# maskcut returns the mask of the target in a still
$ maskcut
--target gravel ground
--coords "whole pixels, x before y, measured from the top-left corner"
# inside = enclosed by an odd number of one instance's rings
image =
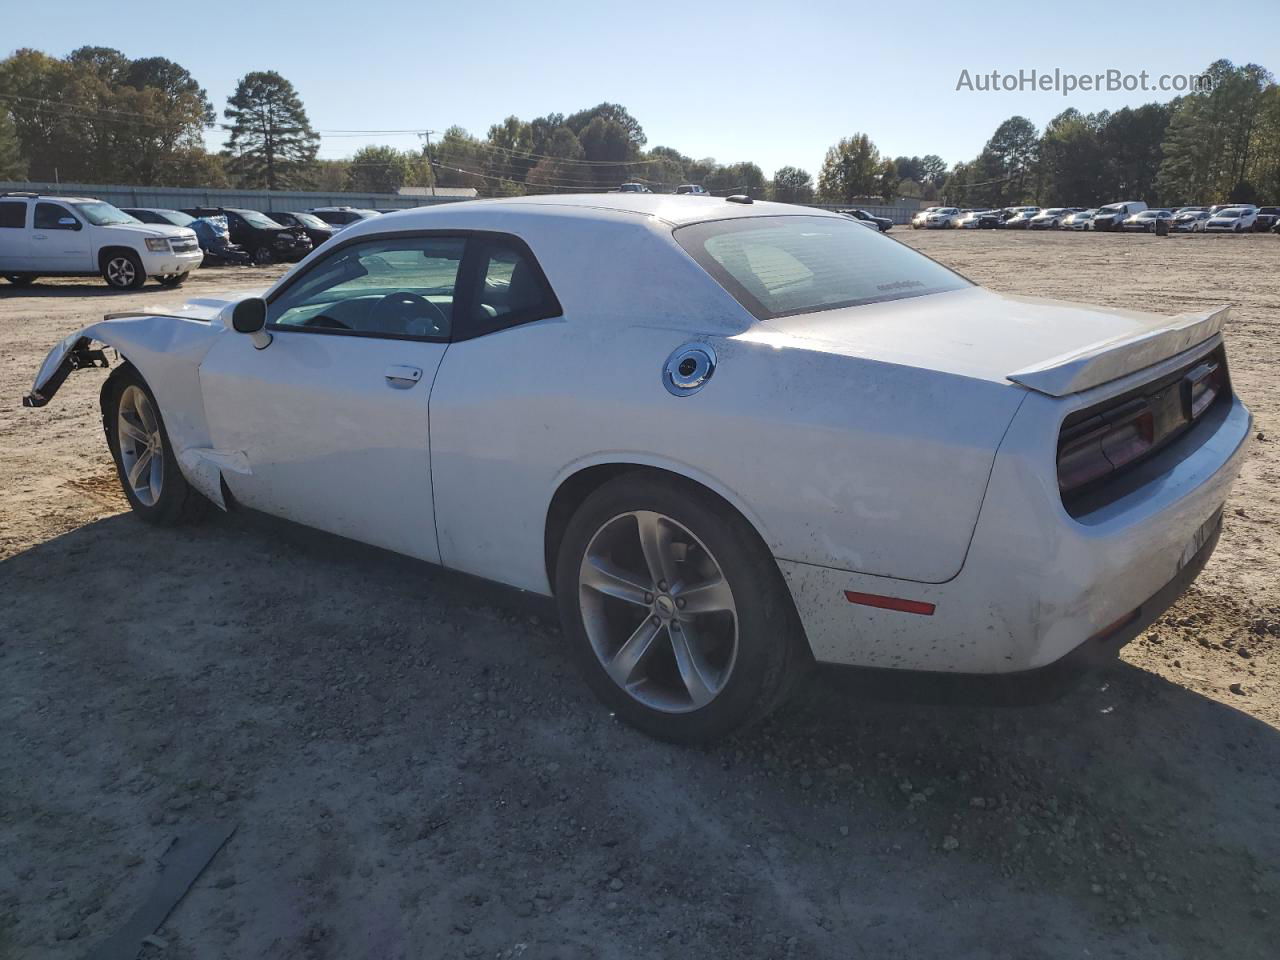
[[[1280,933],[1280,587],[1278,446],[1257,441],[1230,504],[1220,549],[1193,590],[1113,667],[1051,705],[1020,708],[892,703],[823,670],[768,724],[708,750],[677,749],[643,739],[599,708],[572,671],[548,605],[487,584],[244,512],[178,531],[146,529],[125,512],[95,412],[100,374],[77,374],[41,412],[16,406],[50,344],[105,311],[174,298],[157,288],[113,296],[99,282],[46,282],[29,291],[0,293],[0,759],[0,958],[77,958],[119,926],[150,893],[158,860],[173,838],[200,821],[232,820],[239,828],[142,955],[181,958],[678,957],[1058,958],[1087,956],[1273,958]],[[1230,301],[1237,309],[1228,329],[1233,375],[1265,438],[1280,413],[1280,292],[1275,281],[1280,241],[1270,236],[1167,238],[989,232],[914,233],[899,227],[894,235],[995,289],[1174,312]],[[275,270],[205,270],[188,284],[185,295],[265,284]]]

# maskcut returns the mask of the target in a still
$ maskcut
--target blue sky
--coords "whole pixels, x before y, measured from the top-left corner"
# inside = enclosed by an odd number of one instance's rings
[[[1040,125],[1069,105],[1087,112],[1171,98],[1169,93],[956,92],[961,71],[1067,70],[1087,74],[1111,69],[1194,74],[1219,57],[1280,70],[1280,0],[1080,2],[1048,5],[1000,0],[982,6],[932,2],[862,5],[840,2],[650,2],[629,8],[596,2],[441,3],[332,0],[229,0],[165,11],[58,0],[56,17],[4,13],[27,0],[0,0],[3,53],[27,45],[59,56],[84,43],[115,47],[132,57],[159,55],[181,62],[198,78],[220,112],[241,74],[275,68],[293,82],[320,131],[464,127],[479,135],[510,113],[528,119],[553,111],[566,113],[607,100],[622,103],[641,121],[652,145],[670,145],[693,157],[756,161],[768,174],[788,163],[817,172],[826,148],[842,136],[863,130],[888,155],[938,153],[949,163],[974,157],[1000,120],[1021,113]],[[324,135],[321,156],[344,157],[368,142],[415,146],[418,137]]]

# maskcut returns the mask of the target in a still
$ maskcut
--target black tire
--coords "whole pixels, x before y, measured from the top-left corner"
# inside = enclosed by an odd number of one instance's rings
[[[159,278],[157,279],[161,286],[171,288],[181,286],[189,278],[189,273],[183,273]]]
[[[573,515],[563,537],[556,564],[556,594],[563,626],[583,675],[596,695],[624,720],[650,736],[677,744],[713,741],[761,720],[784,701],[794,682],[809,666],[810,658],[796,611],[775,560],[752,527],[731,506],[691,482],[651,471],[639,470],[615,478],[591,494]],[[707,705],[685,712],[667,712],[640,702],[611,678],[590,644],[580,602],[579,573],[585,553],[597,531],[624,513],[653,510],[674,520],[701,541],[714,556],[731,591],[736,612],[737,652],[723,687]]]
[[[36,275],[28,274],[11,274],[4,277],[12,285],[22,288],[31,286],[38,278]]]
[[[212,503],[187,483],[178,466],[159,406],[149,387],[135,368],[126,364],[115,371],[104,386],[102,405],[104,429],[123,491],[134,513],[149,523],[168,526],[200,522],[206,515]],[[153,505],[144,503],[137,496],[128,480],[122,458],[118,424],[118,416],[121,399],[128,387],[138,387],[146,395],[156,416],[162,441],[163,477],[160,494]]]
[[[131,251],[117,251],[103,255],[101,275],[109,286],[118,290],[133,290],[141,288],[146,282],[146,274],[139,256]]]
[[[275,257],[273,252],[268,246],[258,246],[253,252],[252,258],[254,265],[261,266],[270,265],[275,262]]]

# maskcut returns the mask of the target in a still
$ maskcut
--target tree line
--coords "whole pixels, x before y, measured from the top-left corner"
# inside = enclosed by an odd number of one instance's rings
[[[0,179],[393,193],[402,186],[474,187],[481,196],[611,190],[630,180],[664,193],[694,182],[717,194],[741,193],[793,203],[822,202],[848,204],[903,196],[973,206],[1096,204],[1120,198],[1170,203],[1280,199],[1280,91],[1270,73],[1254,64],[1238,67],[1223,59],[1209,66],[1210,89],[1163,103],[1085,115],[1067,108],[1040,131],[1023,116],[1001,123],[976,159],[949,166],[939,155],[884,156],[865,132],[842,138],[828,150],[816,179],[801,167],[782,166],[768,178],[758,164],[689,157],[671,146],[650,146],[640,122],[620,104],[604,103],[569,114],[552,113],[529,120],[510,115],[479,137],[456,125],[436,134],[426,130],[413,150],[373,144],[342,160],[317,159],[320,139],[294,86],[276,71],[251,71],[241,79],[219,117],[205,91],[183,66],[161,57],[132,60],[113,48],[85,46],[60,59],[26,48],[0,61]],[[204,131],[220,125],[228,136],[221,152],[207,151]]]

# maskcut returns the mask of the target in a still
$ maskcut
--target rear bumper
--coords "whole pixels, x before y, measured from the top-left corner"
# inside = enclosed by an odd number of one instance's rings
[[[1043,429],[1053,398],[1032,394],[1016,416],[998,456],[966,560],[958,576],[943,584],[925,584],[779,560],[816,661],[892,670],[971,674],[1018,674],[1064,663],[1063,670],[1115,652],[1172,604],[1208,560],[1219,533],[1221,510],[1246,453],[1253,417],[1236,397],[1198,431],[1176,441],[1145,465],[1145,480],[1113,503],[1076,519],[1066,513],[1055,482],[1047,482],[1041,464],[1053,462],[1056,434]],[[904,599],[934,606],[930,616],[848,602],[845,591]]]

